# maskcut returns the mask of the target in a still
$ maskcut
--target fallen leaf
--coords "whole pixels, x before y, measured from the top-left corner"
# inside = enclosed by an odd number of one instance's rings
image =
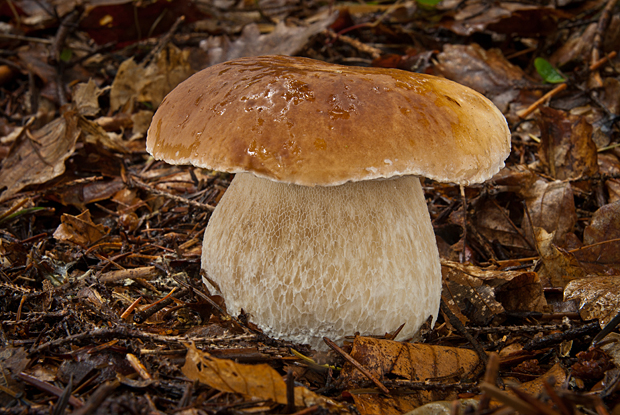
[[[104,91],[104,89],[99,88],[93,80],[89,79],[88,83],[80,83],[76,85],[73,92],[72,101],[75,105],[78,113],[84,116],[95,116],[100,110],[98,98]]]
[[[58,118],[33,133],[25,132],[21,137],[21,141],[15,144],[7,158],[2,161],[0,172],[0,189],[6,188],[0,196],[0,201],[4,201],[16,193],[27,185],[44,183],[64,173],[65,169],[65,161],[73,154],[76,142],[80,132],[77,122],[77,117],[75,111],[68,111]]]
[[[444,19],[442,25],[460,35],[467,36],[487,30],[526,37],[537,37],[549,34],[556,30],[558,17],[569,17],[566,13],[552,7],[548,7],[522,3],[502,2],[490,4],[481,0],[468,0],[458,5],[457,10],[452,19]]]
[[[249,397],[272,400],[280,404],[287,404],[286,384],[279,373],[269,365],[265,364],[252,365],[237,363],[231,360],[215,358],[207,352],[200,351],[192,344],[186,344],[188,350],[185,364],[182,369],[183,374],[192,381],[197,380],[223,392],[236,393]],[[295,387],[295,405],[301,407],[316,405],[328,408],[331,412],[340,413],[348,413],[345,407],[325,397],[316,394],[301,386]]]
[[[66,241],[74,243],[83,247],[87,247],[96,242],[108,234],[109,229],[103,225],[98,225],[93,222],[90,216],[90,212],[87,210],[77,216],[73,216],[68,214],[63,214],[61,218],[61,223],[53,234],[54,238],[61,241]]]
[[[212,37],[201,43],[201,48],[209,54],[209,65],[247,56],[274,55],[293,55],[301,50],[308,43],[308,39],[324,30],[335,21],[338,12],[330,14],[325,13],[314,22],[306,26],[296,26],[288,25],[282,20],[277,24],[272,32],[268,34],[261,34],[257,24],[250,24],[244,27],[240,37],[233,42],[229,42],[226,37]]]
[[[524,383],[519,386],[520,389],[535,396],[538,396],[544,392],[544,382],[551,382],[551,387],[556,387],[563,384],[566,379],[566,372],[560,363],[555,363],[547,372],[536,379]]]
[[[456,45],[446,44],[442,52],[437,55],[438,63],[435,68],[439,73],[447,78],[467,86],[481,93],[491,99],[500,110],[505,111],[509,103],[518,97],[519,92],[516,86],[523,86],[529,83],[525,73],[518,67],[506,60],[501,51],[497,49],[485,50],[477,44],[465,45]]]
[[[601,174],[614,175],[620,175],[620,162],[615,154],[607,153],[598,153],[598,161],[599,171]],[[620,201],[620,180],[616,179],[609,179],[604,182],[607,189],[609,203]]]
[[[511,249],[528,250],[532,249],[528,243],[523,233],[518,232],[518,226],[523,218],[510,222],[511,216],[511,211],[494,200],[484,200],[477,208],[476,213],[473,217],[476,229],[490,241],[497,241],[504,247]],[[510,202],[516,200],[513,193]]]
[[[120,110],[132,113],[135,102],[149,102],[156,108],[168,93],[181,82],[188,78],[193,72],[189,64],[189,51],[182,51],[174,46],[170,46],[165,49],[148,65],[138,64],[131,58],[121,63],[116,76],[111,86],[110,97],[110,104],[112,111]]]
[[[435,378],[451,378],[458,380],[465,376],[477,367],[479,363],[478,355],[473,350],[414,343],[405,343],[357,336],[354,342],[351,356],[380,381],[387,378],[419,382],[431,381]],[[433,390],[429,391],[414,391],[405,395],[382,396],[375,393],[364,393],[351,390],[357,409],[362,414],[401,414],[426,403],[439,400],[456,398],[456,394],[452,391]],[[352,365],[347,362],[343,368],[339,380],[344,388],[354,389],[369,382],[368,378]]]
[[[549,58],[549,62],[556,66],[561,67],[572,61],[581,61],[586,55],[590,53],[597,27],[597,23],[588,24],[583,31],[574,31],[571,35],[561,47],[557,48]]]
[[[572,281],[568,284],[564,290],[564,300],[579,300],[579,313],[583,320],[588,320],[597,319],[602,327],[606,325],[613,318],[617,315],[620,308],[620,275],[615,275],[611,276],[592,276]]]
[[[537,273],[525,271],[505,271],[490,269],[484,269],[474,266],[450,261],[442,260],[442,275],[445,283],[443,295],[448,305],[452,301],[468,319],[476,324],[485,325],[489,323],[495,315],[508,311],[543,311],[546,305],[541,282]]]
[[[112,180],[100,181],[85,183],[79,182],[53,189],[53,193],[48,196],[52,199],[56,200],[66,206],[71,204],[81,210],[85,210],[87,204],[109,199],[125,187],[120,177],[118,177]]]
[[[598,173],[597,152],[596,145],[592,139],[592,127],[584,117],[571,115],[565,112],[546,107],[541,107],[539,123],[541,132],[541,143],[539,153],[540,160],[552,177],[559,180],[575,179],[584,176],[590,176]]]
[[[535,228],[536,234],[536,241],[543,265],[539,271],[540,278],[543,280],[548,280],[551,285],[555,287],[564,287],[572,280],[579,279],[585,277],[586,273],[579,261],[575,257],[574,255],[558,247],[553,243],[554,237],[554,233],[548,233],[542,228]]]
[[[533,243],[535,240],[533,228],[543,228],[549,233],[553,233],[553,243],[559,245],[564,242],[567,233],[572,232],[577,220],[577,216],[575,208],[573,193],[570,182],[558,181],[548,182],[542,179],[535,182],[531,187],[519,189],[521,196],[525,199],[527,210],[522,221],[522,228],[526,236]]]
[[[620,268],[620,240],[612,241],[616,239],[620,239],[620,202],[615,202],[603,206],[596,211],[591,218],[590,225],[586,226],[583,237],[584,245],[598,245],[590,247],[585,247],[577,253],[579,259],[585,262],[612,265],[614,269]]]

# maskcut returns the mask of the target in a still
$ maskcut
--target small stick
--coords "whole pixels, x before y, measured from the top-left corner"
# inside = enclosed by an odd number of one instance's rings
[[[136,356],[130,353],[127,353],[126,358],[134,370],[139,374],[142,379],[147,380],[151,380],[152,378],[145,367],[144,366]]]
[[[130,187],[137,187],[144,190],[156,195],[160,195],[173,200],[180,203],[187,204],[193,207],[211,212],[216,208],[210,205],[197,202],[193,200],[171,194],[171,193],[160,190],[146,184],[138,180],[137,176],[132,176],[130,183],[129,182]]]
[[[517,112],[517,115],[521,118],[525,118],[533,112],[541,105],[547,101],[560,92],[567,88],[567,83],[562,83],[544,95],[538,100],[531,105],[527,109]]]
[[[121,315],[121,319],[126,320],[137,306],[142,299],[142,297],[140,297],[134,301]]]
[[[333,341],[326,337],[323,337],[324,342],[331,348],[342,356],[363,374],[367,377],[382,391],[386,394],[390,394],[390,391],[371,373],[358,362],[351,356],[338,346]]]
[[[43,391],[56,396],[59,397],[63,394],[63,390],[47,382],[42,381],[34,377],[23,372],[17,374],[18,378],[27,383]],[[83,406],[84,402],[80,399],[74,396],[69,396],[68,402],[75,408],[79,408]]]
[[[288,373],[287,371],[286,386],[287,391],[286,394],[287,398],[287,402],[285,411],[290,414],[295,412],[295,389],[294,391],[295,385],[295,377],[292,369],[289,368]]]
[[[480,385],[482,391],[496,400],[515,409],[523,414],[534,414],[538,413],[535,408],[526,402],[516,397],[517,396],[510,395],[495,386],[483,381]]]
[[[470,342],[474,349],[477,353],[479,357],[481,362],[485,364],[488,362],[488,357],[485,351],[478,341],[469,333],[464,325],[456,316],[450,309],[443,299],[441,299],[440,306],[440,310],[445,314],[448,319],[450,324],[462,335]]]
[[[486,371],[484,377],[484,381],[491,385],[495,385],[498,377],[499,367],[499,355],[493,351],[489,356],[489,359],[487,363]],[[475,414],[479,414],[485,411],[489,408],[490,396],[485,392],[483,392],[480,398],[478,407]]]

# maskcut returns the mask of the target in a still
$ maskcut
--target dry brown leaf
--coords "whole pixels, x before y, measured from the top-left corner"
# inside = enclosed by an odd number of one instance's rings
[[[560,363],[556,363],[544,374],[536,379],[524,383],[519,386],[520,389],[534,396],[539,396],[544,390],[544,382],[552,380],[551,386],[556,387],[562,385],[566,379],[566,372]]]
[[[61,241],[66,241],[74,243],[83,247],[87,247],[96,242],[108,234],[109,229],[103,225],[98,225],[93,222],[90,216],[90,212],[87,210],[77,216],[63,214],[61,218],[61,223],[53,234],[54,238]]]
[[[592,127],[584,117],[571,115],[565,112],[546,107],[541,107],[539,121],[541,132],[541,144],[539,152],[540,160],[552,177],[561,180],[574,179],[584,176],[590,176],[598,173],[597,154],[596,145],[592,139]]]
[[[282,19],[270,34],[261,34],[259,28],[256,24],[250,24],[244,27],[240,37],[231,43],[226,37],[212,37],[201,43],[201,47],[208,52],[210,65],[242,57],[266,55],[292,55],[298,52],[308,43],[309,39],[327,28],[337,18],[337,13],[328,14],[326,13],[307,26],[289,26]]]
[[[193,72],[189,63],[189,51],[182,51],[172,45],[161,51],[155,60],[146,66],[136,64],[133,58],[122,62],[111,87],[110,96],[110,105],[113,112],[119,109],[132,113],[135,102],[148,102],[157,107],[168,93],[181,82],[188,78]]]
[[[506,310],[511,311],[543,311],[546,305],[541,282],[537,273],[524,271],[506,271],[482,269],[478,267],[450,261],[442,260],[442,273],[444,281],[444,290],[442,294],[448,305],[456,305],[472,322],[482,325],[488,324],[496,314],[502,313]]]
[[[75,86],[73,91],[72,102],[74,103],[79,114],[85,116],[95,116],[100,110],[98,98],[104,91],[104,89],[99,88],[93,80],[89,79],[88,83],[80,83]]]
[[[534,233],[532,228],[543,228],[549,233],[554,233],[553,243],[560,245],[565,239],[566,234],[572,231],[577,220],[577,216],[575,208],[573,192],[570,183],[561,181],[548,182],[541,179],[534,183],[531,187],[525,188],[521,188],[520,192],[526,203],[527,210],[522,221],[522,228],[526,237],[528,237],[532,243],[535,241]]]
[[[119,177],[112,180],[83,183],[76,183],[67,185],[60,188],[54,189],[54,193],[49,197],[59,202],[66,206],[71,204],[81,210],[85,210],[87,204],[109,199],[126,186]]]
[[[607,153],[600,153],[598,156],[598,160],[599,172],[602,174],[615,175],[620,174],[620,162],[615,154]],[[609,179],[604,182],[607,189],[609,203],[620,201],[620,180],[616,179]],[[620,97],[620,91],[618,93]]]
[[[606,325],[617,314],[620,309],[620,275],[615,275],[611,276],[592,276],[572,281],[567,285],[564,291],[564,300],[580,300],[579,312],[582,319],[587,320],[598,319],[602,327]]]
[[[620,270],[620,241],[605,242],[620,238],[620,202],[614,202],[606,205],[597,210],[593,215],[591,219],[590,225],[585,228],[583,239],[585,245],[589,245],[598,244],[598,245],[585,248],[576,253],[577,257],[585,263],[611,266],[611,268]]]
[[[2,166],[0,170],[0,189],[7,187],[0,196],[0,201],[5,200],[16,193],[27,185],[44,183],[64,173],[65,169],[65,160],[73,154],[80,131],[78,127],[76,112],[72,111],[67,111],[60,117],[31,134],[27,130],[21,137],[21,141],[14,146],[7,158],[2,161]]]
[[[237,363],[231,360],[215,358],[208,353],[199,350],[192,344],[187,344],[186,362],[182,369],[183,374],[192,381],[197,380],[223,392],[236,393],[249,397],[253,397],[266,400],[272,400],[280,404],[287,404],[286,384],[279,373],[269,365],[265,364],[252,365]],[[319,405],[328,409],[333,413],[348,413],[346,407],[320,395],[314,393],[304,387],[298,386],[295,389],[295,405],[299,407],[306,407],[314,405]]]
[[[479,359],[476,353],[472,350],[449,347],[407,343],[363,337],[356,337],[351,353],[352,357],[371,373],[380,380],[386,378],[407,380],[417,382],[422,382],[436,378],[444,378],[451,377],[457,380],[469,373],[479,365]],[[394,395],[386,397],[375,393],[358,393],[351,391],[356,407],[361,414],[401,414],[426,403],[444,399],[453,399],[457,396],[454,392],[434,390],[436,391],[419,391],[404,395]],[[341,385],[346,388],[356,388],[359,384],[368,384],[368,379],[360,372],[350,364],[346,363],[343,368],[340,379]]]
[[[475,215],[473,217],[476,229],[490,241],[497,241],[503,246],[512,249],[531,249],[523,235],[519,234],[515,228],[517,224],[511,224],[509,220],[510,216],[510,211],[493,200],[484,200],[477,208]]]
[[[454,15],[454,20],[444,19],[443,26],[460,35],[469,36],[477,32],[488,30],[494,32],[531,37],[535,37],[551,33],[556,29],[558,17],[567,15],[553,7],[543,7],[531,4],[512,2],[499,2],[491,4],[482,0],[467,0],[463,2],[443,1],[439,6],[444,9],[454,9],[458,10]]]
[[[487,51],[477,44],[465,45],[456,45],[446,44],[443,51],[437,57],[439,64],[435,66],[437,71],[447,78],[467,86],[481,93],[491,99],[502,111],[506,110],[509,103],[517,97],[519,92],[515,86],[529,83],[525,74],[520,68],[510,63],[499,50],[493,49]]]
[[[553,233],[549,234],[543,228],[535,228],[536,232],[536,242],[543,264],[539,272],[540,278],[549,281],[549,284],[556,287],[565,287],[570,281],[585,277],[586,273],[581,264],[574,255],[558,247],[553,243],[554,237]]]
[[[550,56],[549,61],[552,65],[560,67],[572,61],[578,60],[581,61],[585,56],[590,54],[594,37],[597,29],[597,23],[591,23],[582,32],[576,31],[571,35],[567,41]]]

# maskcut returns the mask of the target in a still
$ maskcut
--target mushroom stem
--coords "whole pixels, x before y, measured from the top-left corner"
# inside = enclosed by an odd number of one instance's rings
[[[257,177],[249,173],[238,173],[219,203],[207,227],[203,246],[202,267],[220,289],[230,313],[236,316],[243,309],[264,332],[274,337],[308,344],[317,349],[326,350],[321,338],[326,337],[339,341],[349,334],[380,335],[397,329],[402,323],[407,323],[398,338],[412,337],[431,314],[434,322],[438,312],[441,287],[441,273],[435,237],[419,179],[414,176],[346,183],[338,186],[312,187],[280,183]]]

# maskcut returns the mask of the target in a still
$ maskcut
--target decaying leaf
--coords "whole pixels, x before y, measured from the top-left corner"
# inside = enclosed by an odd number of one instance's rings
[[[512,249],[532,249],[529,245],[527,240],[517,226],[520,224],[521,217],[518,222],[516,220],[510,221],[511,211],[507,208],[501,205],[494,200],[484,200],[478,207],[473,219],[477,230],[490,241],[497,241],[503,246]]]
[[[61,223],[53,234],[54,238],[58,240],[72,242],[84,247],[88,246],[104,237],[109,231],[104,225],[98,225],[93,222],[90,216],[90,212],[87,210],[77,216],[73,216],[68,214],[63,214],[61,218]]]
[[[585,245],[596,245],[594,246],[586,247],[578,252],[578,258],[584,262],[608,265],[615,269],[620,269],[620,239],[620,220],[620,202],[614,202],[606,205],[597,210],[593,215],[591,219],[590,225],[585,228],[583,237]]]
[[[515,271],[487,270],[471,265],[462,264],[450,261],[442,260],[442,273],[444,280],[444,290],[442,294],[448,305],[454,304],[470,320],[476,324],[484,325],[489,323],[495,315],[508,311],[543,311],[546,301],[543,294],[542,285],[537,273],[524,271]]]
[[[565,14],[553,7],[543,7],[523,2],[502,2],[490,4],[481,0],[468,0],[463,2],[458,2],[459,8],[452,1],[444,2],[443,8],[453,7],[458,10],[454,15],[454,20],[446,20],[443,25],[458,34],[468,36],[476,32],[487,30],[503,33],[528,37],[535,37],[551,33],[557,26],[557,18]]]
[[[22,135],[21,141],[15,145],[7,158],[3,160],[0,170],[0,189],[6,188],[0,196],[0,201],[7,199],[27,185],[43,183],[62,174],[65,170],[65,160],[73,154],[76,142],[80,133],[75,112],[69,111],[39,130],[32,133],[26,132]]]
[[[457,381],[477,367],[479,363],[479,359],[476,353],[472,350],[422,344],[405,343],[362,337],[356,337],[351,353],[352,357],[377,378],[381,380],[387,378],[418,382],[431,381],[436,378],[441,378],[444,382],[447,377]],[[405,395],[394,395],[387,397],[381,396],[374,393],[358,393],[351,390],[357,409],[363,414],[401,414],[426,403],[444,399],[452,399],[456,397],[455,392],[441,391],[420,391]],[[368,379],[358,370],[347,362],[343,368],[339,380],[344,388],[353,389],[368,383]]]
[[[597,154],[596,145],[592,139],[592,127],[584,117],[570,115],[564,112],[547,107],[540,107],[540,114],[541,144],[539,153],[540,159],[552,177],[560,180],[573,179],[598,173]]]
[[[582,319],[587,320],[597,319],[603,328],[617,314],[620,309],[620,275],[614,275],[610,276],[590,276],[572,281],[564,288],[564,300],[579,300],[580,305],[579,310]]]
[[[95,82],[91,79],[86,83],[80,83],[75,86],[72,100],[74,103],[79,114],[86,116],[95,116],[100,110],[98,101],[98,97],[104,92],[104,89],[98,88]]]
[[[465,45],[454,45],[446,44],[443,51],[437,57],[439,63],[436,67],[437,71],[445,77],[474,89],[488,97],[501,109],[505,110],[508,104],[518,96],[518,90],[515,86],[529,83],[525,73],[518,67],[507,61],[499,50],[485,50],[477,44]]]
[[[83,183],[77,183],[54,189],[54,193],[49,196],[52,200],[56,200],[66,206],[71,204],[81,210],[85,210],[87,204],[109,199],[119,191],[126,187],[120,178],[115,178],[114,180],[98,181]]]
[[[166,95],[181,82],[188,78],[193,72],[189,63],[189,51],[182,51],[173,46],[164,49],[149,65],[138,64],[132,59],[128,59],[121,64],[111,87],[110,96],[110,103],[112,111],[122,109],[132,113],[134,102],[148,102],[157,107]]]
[[[591,23],[581,32],[577,31],[573,33],[561,47],[554,51],[549,60],[551,63],[560,67],[570,62],[578,59],[582,59],[585,55],[590,53],[594,37],[596,33],[597,23]]]
[[[225,37],[212,37],[201,43],[201,47],[209,54],[209,64],[212,65],[229,60],[247,56],[274,55],[294,55],[308,43],[308,39],[326,29],[337,18],[337,13],[325,14],[312,23],[306,26],[290,26],[281,20],[270,34],[261,34],[257,24],[250,24],[244,27],[240,37],[232,43]]]
[[[523,383],[518,388],[535,396],[540,395],[544,390],[544,382],[551,382],[552,387],[556,387],[563,384],[566,379],[566,371],[560,363],[556,363],[544,374],[537,378],[531,381]]]
[[[187,344],[188,351],[185,364],[182,369],[183,374],[193,381],[197,380],[208,385],[213,388],[222,391],[267,400],[272,400],[280,404],[287,404],[286,389],[286,384],[279,373],[269,365],[265,364],[252,365],[237,363],[231,360],[215,358],[208,353],[199,350],[192,344]],[[345,407],[327,398],[316,394],[298,385],[295,389],[295,405],[301,407],[316,405],[323,406],[336,413],[348,413]]]
[[[553,243],[554,237],[554,233],[547,233],[543,228],[535,228],[536,234],[536,242],[543,264],[539,272],[541,279],[548,280],[551,285],[557,287],[564,287],[572,280],[579,279],[585,277],[586,273],[579,261],[575,257],[574,255],[558,247]]]
[[[543,228],[549,233],[553,233],[553,243],[560,246],[565,240],[566,234],[573,231],[577,218],[571,184],[563,181],[556,181],[550,182],[540,179],[535,182],[531,187],[520,189],[520,193],[525,200],[527,210],[522,221],[522,227],[526,237],[530,238],[531,243],[535,240],[533,228]]]

